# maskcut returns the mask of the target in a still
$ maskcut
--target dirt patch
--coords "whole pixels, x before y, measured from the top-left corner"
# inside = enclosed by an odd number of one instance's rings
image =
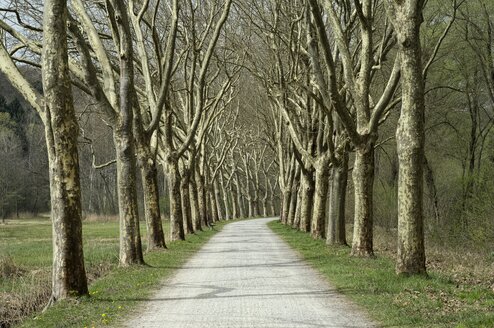
[[[35,270],[30,272],[9,263],[5,278],[2,270],[2,278],[10,280],[12,288],[11,291],[0,292],[0,328],[9,328],[18,324],[28,316],[32,314],[40,311],[46,306],[51,294],[51,274],[50,270]],[[103,262],[88,268],[87,273],[88,282],[90,283],[109,273],[115,267],[115,263]]]
[[[12,284],[18,286],[23,285],[22,289],[9,292],[0,292],[0,298],[0,328],[6,328],[11,327],[19,323],[27,316],[35,312],[41,311],[46,304],[51,294],[50,273],[49,271],[37,270],[19,277],[13,279],[17,280]]]

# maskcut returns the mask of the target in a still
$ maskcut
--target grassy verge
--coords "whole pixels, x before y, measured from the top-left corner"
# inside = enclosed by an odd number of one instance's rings
[[[174,242],[168,243],[168,250],[152,252],[145,254],[146,267],[118,268],[118,222],[92,222],[84,225],[85,251],[86,264],[92,281],[90,285],[90,297],[85,297],[75,300],[60,302],[40,315],[39,308],[29,310],[32,314],[21,322],[21,327],[98,327],[112,325],[129,313],[138,303],[152,293],[162,280],[178,268],[223,226],[225,222],[216,224],[215,231],[208,230],[187,237],[187,241]],[[36,298],[39,290],[50,291],[51,241],[51,228],[49,222],[35,221],[21,226],[9,225],[0,228],[0,244],[2,253],[7,253],[8,258],[12,260],[21,272],[18,276],[13,276],[6,279],[0,279],[0,296],[5,296],[1,301],[10,302],[9,297],[16,294],[26,296],[19,299]],[[41,281],[33,285],[35,279]],[[47,296],[41,294],[41,299]]]
[[[46,304],[51,291],[52,239],[51,221],[47,218],[10,220],[6,225],[0,225],[0,326],[4,325],[8,326],[17,324],[30,314],[40,311]],[[104,275],[116,267],[118,263],[118,222],[113,220],[108,222],[84,222],[83,227],[85,262],[89,280],[92,281]]]
[[[459,285],[443,274],[430,271],[428,278],[422,277],[399,277],[394,274],[394,262],[389,258],[380,256],[376,259],[364,259],[349,257],[349,247],[327,247],[323,240],[313,240],[309,235],[285,226],[276,221],[269,222],[269,227],[278,234],[307,261],[320,272],[342,293],[367,310],[370,315],[378,322],[387,327],[494,327],[494,292],[482,285],[470,284]]]

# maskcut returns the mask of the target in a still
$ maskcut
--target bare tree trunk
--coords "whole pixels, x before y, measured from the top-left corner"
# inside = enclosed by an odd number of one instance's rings
[[[331,245],[347,245],[345,225],[345,213],[348,172],[348,152],[344,151],[338,164],[333,166],[332,171],[329,212],[328,217],[328,226],[326,240],[326,244]]]
[[[352,249],[352,255],[356,256],[369,257],[373,257],[373,193],[374,171],[374,143],[370,143],[364,148],[357,148],[356,153],[353,171],[353,176],[355,200],[354,227]]]
[[[171,239],[172,241],[179,240],[185,240],[185,233],[184,228],[182,208],[181,199],[181,179],[178,166],[177,160],[176,159],[172,161],[169,161],[168,166],[169,183],[170,205],[170,217]]]
[[[181,194],[181,201],[182,211],[184,230],[184,234],[190,234],[194,233],[194,229],[193,224],[191,206],[190,201],[189,178],[190,180],[189,174],[186,169],[185,169],[181,179],[181,186],[180,190]]]
[[[254,217],[254,202],[252,198],[251,199],[251,195],[248,200],[248,217],[250,218]]]
[[[219,220],[217,203],[216,199],[216,195],[214,185],[214,183],[210,183],[212,184],[208,186],[209,191],[210,199],[211,222],[216,222]]]
[[[288,225],[290,224],[289,219],[290,202],[292,197],[292,186],[290,185],[288,186],[287,186],[282,195],[281,212],[280,214],[282,223]]]
[[[52,293],[50,303],[64,298],[88,294],[87,281],[84,263],[82,236],[82,222],[81,193],[77,141],[79,129],[74,109],[68,64],[66,24],[67,20],[67,5],[65,0],[46,0],[43,21],[44,36],[43,34],[42,66],[43,84],[45,101],[44,116],[46,142],[49,156],[51,209],[53,240]]]
[[[116,22],[119,32],[120,76],[120,114],[113,131],[116,151],[117,173],[117,182],[119,193],[120,239],[120,265],[124,266],[144,263],[139,225],[138,206],[136,188],[136,172],[135,149],[133,130],[133,114],[134,96],[133,53],[129,21],[124,3],[120,0],[110,1],[115,17],[120,17]]]
[[[245,211],[244,206],[242,200],[241,189],[239,183],[240,183],[240,179],[238,178],[238,174],[236,174],[236,181],[235,186],[236,190],[237,202],[240,218],[245,218]]]
[[[225,213],[224,218],[226,220],[230,220],[231,218],[230,207],[229,202],[229,198],[226,190],[224,178],[222,174],[220,172],[220,177],[219,175],[220,181],[221,190],[223,197],[223,201]]]
[[[269,202],[269,215],[270,217],[274,217],[276,216],[275,199],[274,190],[271,194],[271,196]]]
[[[299,199],[299,193],[298,195],[299,185],[300,169],[297,169],[297,171],[292,182],[291,187],[291,194],[289,207],[288,214],[288,220],[287,225],[294,227],[299,225],[296,222],[297,202]]]
[[[263,197],[262,202],[262,213],[263,217],[268,217],[268,210],[267,197]]]
[[[326,208],[328,191],[329,185],[330,162],[328,156],[322,156],[316,164],[315,173],[315,179],[314,206],[312,215],[311,234],[314,239],[319,239],[325,237],[325,232]]]
[[[301,214],[302,194],[303,194],[302,189],[302,184],[300,183],[298,190],[295,194],[297,200],[293,203],[294,207],[294,218],[292,227],[300,230]]]
[[[232,189],[229,195],[230,195],[232,206],[232,218],[235,219],[239,218],[238,208],[237,203],[237,196],[236,192],[234,188],[232,188]]]
[[[191,175],[189,180],[190,194],[191,210],[192,208],[193,225],[194,231],[202,231],[201,216],[200,198],[199,193],[197,186],[196,179],[196,175],[194,167],[191,168]]]
[[[224,220],[224,216],[223,211],[221,205],[221,196],[220,189],[218,185],[218,179],[215,179],[213,183],[213,189],[215,197],[214,196],[217,215],[217,221]]]
[[[147,250],[166,248],[165,239],[162,226],[161,216],[159,202],[159,194],[156,159],[150,146],[150,136],[147,135],[142,126],[139,107],[134,112],[135,119],[134,124],[134,132],[136,143],[136,147],[138,162],[140,168],[144,200],[144,209],[147,231]]]
[[[198,204],[200,217],[200,221],[202,226],[206,227],[208,226],[207,213],[207,199],[204,181],[204,177],[201,174],[198,166],[196,166],[195,179],[197,185],[198,197]]]
[[[147,250],[150,250],[162,248],[166,248],[165,239],[162,224],[160,207],[159,202],[159,195],[156,162],[154,161],[148,161],[145,163],[141,163],[141,174],[143,187],[145,216],[147,228]]]
[[[301,180],[301,194],[302,194],[300,206],[300,230],[304,232],[310,232],[311,226],[312,210],[314,198],[314,194],[315,184],[312,171],[308,171],[307,174],[302,173]]]
[[[136,176],[136,169],[135,156],[132,133],[125,128],[120,126],[114,133],[114,137],[116,148],[118,198],[120,221],[120,265],[125,266],[133,264],[140,264],[144,262],[143,259],[142,248],[140,238],[136,186],[135,178]]]
[[[402,91],[402,106],[396,134],[399,168],[398,191],[398,252],[396,270],[398,274],[426,274],[423,223],[423,172],[425,136],[424,127],[424,82],[422,71],[420,36],[420,27],[422,20],[422,0],[407,0],[400,3],[392,3],[396,15],[391,18],[397,32],[399,48],[401,57]]]

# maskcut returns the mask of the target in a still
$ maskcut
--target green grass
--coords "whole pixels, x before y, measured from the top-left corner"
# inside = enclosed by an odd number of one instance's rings
[[[386,327],[494,327],[494,292],[479,285],[458,285],[453,283],[446,277],[433,272],[429,272],[429,277],[409,277],[397,276],[394,272],[394,263],[391,259],[384,257],[373,259],[354,258],[349,256],[350,251],[348,247],[327,247],[323,240],[314,240],[307,234],[283,225],[277,221],[269,222],[269,227],[278,234],[307,261],[327,278],[339,291],[364,308],[374,320]]]
[[[89,276],[103,273],[102,277],[95,280],[90,284],[90,296],[58,303],[43,313],[32,314],[22,322],[21,327],[97,327],[111,325],[119,321],[141,301],[153,292],[162,280],[178,268],[227,222],[217,223],[214,231],[208,229],[195,235],[187,236],[187,241],[171,242],[167,243],[168,249],[164,251],[156,251],[145,254],[146,266],[118,268],[118,222],[91,222],[83,225],[85,260]],[[48,220],[37,220],[24,224],[12,224],[0,227],[0,256],[9,256],[15,264],[23,270],[23,276],[10,279],[0,279],[0,296],[15,293],[27,295],[36,293],[36,288],[49,288],[49,275],[51,264],[51,227]],[[33,286],[31,277],[42,275],[42,280]],[[99,267],[105,267],[100,273]],[[169,226],[164,226],[166,232]]]
[[[51,267],[52,255],[51,223],[49,219],[38,219],[34,220],[27,220],[21,223],[17,223],[13,221],[9,224],[0,226],[0,256],[8,256],[12,258],[16,264],[28,270],[45,268],[49,269]],[[94,263],[99,263],[103,261],[115,262],[118,255],[118,222],[92,222],[83,224],[84,249],[86,263],[90,266]]]

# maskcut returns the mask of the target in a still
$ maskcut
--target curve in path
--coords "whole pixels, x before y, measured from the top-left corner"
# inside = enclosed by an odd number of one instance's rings
[[[218,328],[251,327],[289,328],[316,327],[373,327],[371,321],[324,280],[310,267],[283,241],[265,225],[273,218],[241,221],[226,225],[221,232],[217,234],[171,278],[164,285],[155,295],[144,304],[138,316],[126,323],[127,327],[199,328],[204,327]]]

